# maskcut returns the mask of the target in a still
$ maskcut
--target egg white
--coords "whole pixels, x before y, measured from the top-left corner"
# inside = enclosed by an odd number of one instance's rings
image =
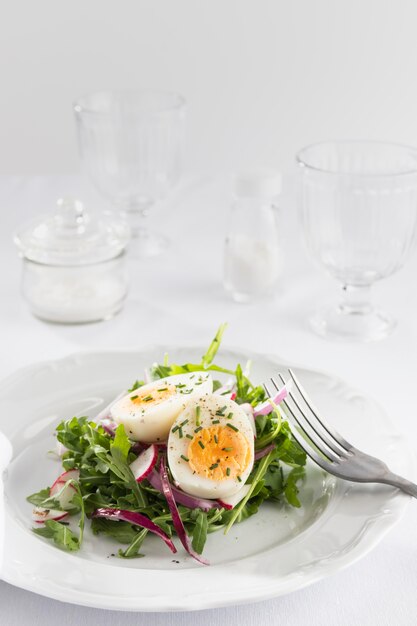
[[[244,410],[236,403],[217,394],[212,394],[191,400],[177,418],[172,426],[169,436],[167,450],[169,467],[175,482],[183,491],[195,496],[214,499],[235,495],[245,483],[253,467],[254,461],[254,435],[250,421]],[[221,422],[217,425],[224,428],[229,421],[244,435],[249,445],[250,453],[250,460],[246,469],[240,476],[240,481],[235,477],[216,480],[197,474],[183,457],[187,457],[188,448],[190,444],[191,438],[195,436],[196,422],[196,406],[200,407],[200,414],[199,419],[201,427],[208,428],[212,426],[214,420]],[[224,417],[215,413],[224,408]],[[228,413],[233,413],[233,420],[228,419]]]
[[[155,443],[167,441],[171,426],[177,417],[186,407],[189,401],[194,397],[212,393],[213,383],[211,376],[206,372],[194,372],[171,376],[151,382],[128,394],[115,403],[110,410],[110,418],[118,424],[123,424],[127,434],[130,439],[147,443]],[[162,401],[158,401],[158,389],[163,389],[168,386],[175,386],[175,393]],[[146,398],[154,395],[157,400],[142,401],[138,404],[134,397]]]

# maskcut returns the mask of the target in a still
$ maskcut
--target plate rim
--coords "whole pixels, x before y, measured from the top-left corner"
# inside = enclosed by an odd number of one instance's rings
[[[395,503],[394,512],[378,516],[377,522],[367,527],[360,540],[343,558],[331,558],[325,567],[319,567],[298,579],[295,571],[285,577],[285,584],[276,589],[277,580],[272,579],[268,585],[264,580],[260,590],[253,588],[249,598],[235,595],[214,600],[204,594],[187,602],[176,602],[159,607],[155,605],[155,598],[148,597],[144,606],[122,606],[126,599],[122,599],[117,595],[103,594],[84,591],[80,594],[79,590],[67,589],[73,597],[63,596],[62,589],[40,589],[38,584],[25,580],[15,580],[6,576],[4,571],[0,571],[0,580],[21,588],[58,601],[109,610],[141,612],[174,612],[204,610],[259,602],[284,595],[304,588],[350,566],[368,554],[402,518],[410,501],[410,497],[395,492],[388,500]],[[121,357],[125,354],[139,354],[153,351],[157,354],[172,350],[205,350],[201,346],[185,342],[180,345],[176,344],[163,345],[154,344],[131,348],[75,351],[63,357],[38,361],[19,368],[0,381],[0,395],[19,378],[45,367],[58,367],[66,362],[74,366],[80,358],[97,358],[115,355]],[[265,360],[302,370],[328,378],[361,395],[374,404],[390,424],[394,423],[383,407],[371,397],[340,377],[321,369],[317,369],[295,363],[288,364],[287,359],[282,359],[278,354],[262,353],[249,350],[246,358]],[[415,462],[405,436],[395,425],[394,435],[400,438],[407,464],[414,475]],[[244,354],[242,348],[227,345],[223,347],[223,352]]]

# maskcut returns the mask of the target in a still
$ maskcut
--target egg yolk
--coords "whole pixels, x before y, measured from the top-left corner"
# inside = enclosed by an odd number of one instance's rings
[[[158,386],[156,386],[152,389],[141,393],[139,389],[136,394],[132,395],[130,399],[134,404],[142,406],[151,405],[157,405],[176,394],[176,388],[174,385],[162,384],[162,383]]]
[[[188,447],[188,458],[191,469],[199,475],[217,481],[233,478],[235,479],[245,471],[249,464],[251,455],[249,443],[243,434],[228,427],[218,426],[204,428],[193,438]]]

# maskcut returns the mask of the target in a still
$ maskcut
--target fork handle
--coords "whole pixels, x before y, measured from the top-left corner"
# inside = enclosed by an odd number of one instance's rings
[[[412,496],[417,499],[417,484],[407,480],[400,476],[390,472],[380,479],[379,478],[378,482],[391,485]]]

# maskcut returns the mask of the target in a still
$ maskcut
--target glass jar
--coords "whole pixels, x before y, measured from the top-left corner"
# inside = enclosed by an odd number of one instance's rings
[[[71,324],[91,322],[109,319],[122,309],[128,291],[128,279],[125,264],[125,252],[130,234],[126,223],[108,213],[99,217],[87,212],[78,200],[59,199],[57,214],[39,219],[25,226],[15,236],[14,240],[24,261],[22,284],[23,294],[33,314],[46,321]]]
[[[224,255],[224,287],[237,302],[249,302],[257,298],[271,295],[280,271],[280,259],[276,218],[276,199],[281,191],[281,176],[275,172],[263,171],[237,175],[234,184],[234,197],[231,208],[229,226],[225,242]]]

